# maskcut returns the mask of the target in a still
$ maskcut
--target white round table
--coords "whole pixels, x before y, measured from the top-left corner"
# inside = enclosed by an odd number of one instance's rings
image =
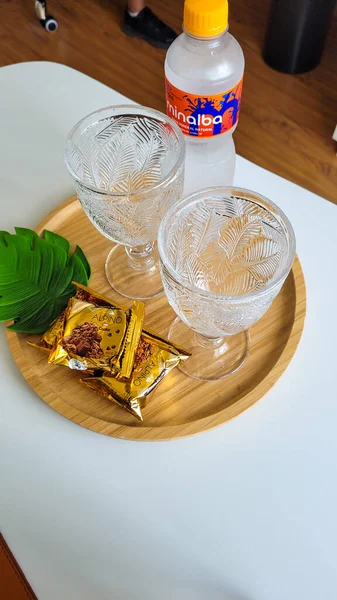
[[[337,493],[336,470],[337,444],[337,351],[336,339],[337,273],[337,206],[239,157],[235,184],[260,191],[282,207],[294,225],[307,287],[307,318],[300,345],[287,371],[263,399],[236,419],[202,435],[173,442],[145,443],[123,441],[95,434],[64,419],[35,395],[14,365],[1,327],[0,492],[0,528],[40,600],[331,600],[337,597]],[[33,227],[43,216],[74,192],[63,161],[63,149],[67,132],[80,117],[104,105],[130,101],[116,92],[68,67],[42,62],[13,65],[0,70],[0,149],[1,229],[13,230],[14,225]]]

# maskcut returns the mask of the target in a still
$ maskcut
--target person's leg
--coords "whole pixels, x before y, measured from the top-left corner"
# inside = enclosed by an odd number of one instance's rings
[[[125,9],[124,20],[122,27],[122,30],[128,35],[134,37],[138,37],[147,41],[154,46],[161,48],[168,48],[176,37],[176,33],[155,15],[145,4],[145,0],[128,0],[127,8]]]

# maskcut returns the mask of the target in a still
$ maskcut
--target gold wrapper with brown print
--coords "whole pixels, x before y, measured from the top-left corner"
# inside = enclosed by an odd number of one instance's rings
[[[62,334],[64,323],[65,310],[56,318],[50,327],[43,335],[39,342],[35,343],[27,341],[28,345],[37,349],[50,353],[57,341],[58,337]]]
[[[103,373],[99,376],[95,375],[79,380],[84,384],[109,400],[114,402],[142,421],[143,419],[141,410],[145,405],[148,394],[152,391],[167,374],[182,361],[186,361],[191,354],[154,333],[147,330],[143,330],[138,344],[132,373],[130,378],[126,380],[119,376],[112,376],[108,373]]]
[[[132,308],[121,307],[105,297],[84,286],[76,284],[77,288],[76,295],[70,299],[65,314],[63,331],[50,354],[48,362],[52,364],[66,366],[70,368],[82,371],[100,369],[116,373],[124,377],[130,377],[139,340],[141,334],[144,316],[144,304],[138,301],[134,302]]]

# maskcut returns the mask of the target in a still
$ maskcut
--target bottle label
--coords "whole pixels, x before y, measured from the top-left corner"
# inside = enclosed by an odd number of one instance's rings
[[[201,96],[185,92],[172,85],[166,77],[165,83],[166,91],[166,109],[167,115],[173,119],[179,126],[183,133],[188,136],[207,138],[225,133],[235,126],[239,117],[243,82],[243,78],[231,89],[219,94],[207,96]]]

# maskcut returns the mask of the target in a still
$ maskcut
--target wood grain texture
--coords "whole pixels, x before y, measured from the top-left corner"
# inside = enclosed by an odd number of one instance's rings
[[[2,598],[14,600],[38,600],[28,581],[1,533],[0,534],[0,563],[1,585],[1,590]]]
[[[264,64],[261,55],[269,2],[265,0],[230,0],[230,30],[244,48],[246,66],[241,117],[235,136],[237,152],[245,158],[337,203],[337,170],[336,145],[332,138],[337,119],[337,17],[333,22],[321,64],[313,72],[295,76],[278,73]],[[0,4],[0,65],[33,60],[47,60],[63,63],[95,78],[140,103],[165,111],[163,68],[165,53],[135,38],[128,38],[119,30],[125,1],[95,0],[48,0],[49,11],[59,20],[60,28],[54,35],[45,32],[35,18],[33,0],[6,0]],[[181,28],[183,0],[149,0],[150,7],[179,32]]]
[[[47,404],[67,418],[91,430],[108,435],[133,440],[163,440],[192,435],[219,425],[238,415],[258,401],[277,381],[288,365],[297,347],[304,325],[306,302],[305,284],[299,260],[296,258],[291,272],[280,293],[267,313],[250,331],[252,348],[246,363],[237,373],[223,380],[212,382],[202,382],[191,379],[176,369],[164,379],[150,396],[143,412],[144,422],[140,422],[117,406],[79,383],[81,374],[66,368],[48,365],[46,353],[27,346],[27,339],[33,340],[37,338],[7,331],[8,341],[16,363],[30,385]],[[49,215],[36,229],[39,234],[46,228],[65,236],[73,245],[78,244],[84,249],[94,272],[89,286],[124,306],[129,301],[110,288],[105,277],[104,268],[105,258],[112,244],[98,232],[89,221],[76,199],[71,199]],[[146,302],[145,324],[165,337],[175,316],[164,295]]]

